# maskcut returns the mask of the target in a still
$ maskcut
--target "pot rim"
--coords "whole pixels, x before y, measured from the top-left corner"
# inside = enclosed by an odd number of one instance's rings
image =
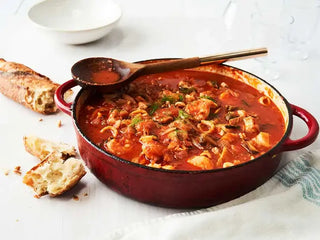
[[[272,155],[281,153],[281,147],[284,142],[289,136],[291,132],[293,123],[293,115],[292,110],[290,104],[276,88],[265,80],[247,71],[222,63],[223,66],[232,69],[241,71],[252,76],[265,83],[269,86],[281,97],[285,104],[288,112],[288,123],[285,132],[279,142],[275,145],[268,151],[261,155],[253,159],[246,162],[229,167],[206,170],[171,170],[160,168],[156,168],[132,162],[119,157],[112,154],[106,151],[98,146],[94,143],[83,133],[78,124],[76,117],[76,112],[75,107],[80,97],[85,90],[88,90],[85,88],[81,88],[77,94],[72,104],[72,117],[77,130],[86,141],[93,147],[105,155],[113,159],[121,162],[127,164],[144,169],[167,173],[182,174],[195,174],[212,173],[225,171],[241,167],[245,167],[247,165],[252,164],[264,158],[269,154],[272,153]],[[163,58],[159,59],[151,59],[138,62],[147,62],[163,60],[171,60],[176,58]]]

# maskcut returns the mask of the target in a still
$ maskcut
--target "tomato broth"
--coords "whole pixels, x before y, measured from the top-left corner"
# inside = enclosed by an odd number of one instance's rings
[[[126,160],[152,167],[173,170],[206,170],[229,167],[249,161],[265,153],[279,142],[285,131],[285,122],[279,110],[270,98],[264,95],[254,88],[244,83],[231,78],[213,73],[194,71],[176,71],[167,73],[155,74],[140,77],[129,84],[129,86],[114,94],[91,94],[80,109],[81,115],[78,119],[80,129],[91,141],[104,150]]]

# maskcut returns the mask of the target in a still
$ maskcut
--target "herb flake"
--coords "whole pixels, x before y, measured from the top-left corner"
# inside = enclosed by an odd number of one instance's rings
[[[210,112],[208,118],[210,120],[214,119],[219,116],[217,115],[220,113]]]
[[[184,111],[183,110],[179,110],[178,115],[178,117],[176,118],[181,119],[186,119],[190,118],[190,115]]]
[[[230,129],[240,129],[240,126],[238,125],[225,125],[225,128]]]
[[[215,103],[217,103],[217,101],[211,97],[206,95],[202,95],[204,96],[200,96],[200,98],[207,99],[213,101]]]
[[[153,115],[155,112],[160,106],[160,104],[158,103],[152,103],[154,104],[150,105],[149,110],[149,115]]]
[[[241,100],[241,101],[243,104],[244,105],[248,107],[250,106],[245,100]]]
[[[217,81],[210,81],[210,82],[212,86],[213,87],[217,89],[219,89],[219,86]]]
[[[133,127],[140,122],[142,122],[143,121],[140,115],[138,115],[134,117],[131,122],[129,126]]]
[[[184,94],[188,94],[196,90],[194,89],[196,88],[190,87],[191,88],[183,87],[179,87],[179,91]]]
[[[176,101],[172,96],[164,95],[161,100],[162,103],[164,103],[168,101],[172,104],[173,103]]]

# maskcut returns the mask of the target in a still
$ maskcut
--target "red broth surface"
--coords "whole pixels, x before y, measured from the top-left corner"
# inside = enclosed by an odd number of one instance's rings
[[[285,131],[285,124],[282,115],[271,99],[263,95],[255,89],[245,84],[228,77],[206,72],[188,71],[177,71],[173,72],[149,75],[141,77],[132,82],[126,90],[112,94],[96,94],[89,97],[80,111],[79,125],[84,134],[99,147],[121,158],[137,163],[157,168],[181,170],[205,170],[228,167],[249,161],[263,154],[279,142]]]
[[[113,83],[117,82],[120,78],[118,74],[118,73],[106,70],[100,70],[102,71],[94,72],[93,72],[91,77],[93,78],[90,80],[96,83],[102,83],[104,84]]]

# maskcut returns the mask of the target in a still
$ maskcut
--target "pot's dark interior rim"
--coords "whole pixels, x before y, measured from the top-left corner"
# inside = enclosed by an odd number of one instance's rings
[[[171,170],[160,168],[156,168],[136,163],[123,159],[112,154],[104,150],[91,141],[81,130],[76,119],[76,106],[79,99],[82,94],[86,89],[82,88],[78,93],[75,98],[72,105],[72,117],[78,132],[80,133],[83,138],[97,150],[111,158],[126,164],[150,170],[163,172],[167,173],[194,174],[211,173],[218,172],[240,167],[244,167],[249,164],[251,164],[263,158],[268,154],[272,153],[272,155],[281,153],[281,146],[285,140],[289,137],[292,129],[293,119],[291,105],[274,86],[269,83],[256,75],[235,67],[225,64],[220,64],[227,68],[241,71],[252,76],[265,83],[269,86],[281,97],[285,104],[288,111],[288,123],[287,128],[283,136],[279,142],[271,149],[260,156],[249,161],[233,166],[225,168],[221,168],[208,170],[192,170],[194,171],[186,170]],[[141,61],[138,62],[144,62],[160,60],[169,60],[175,58],[165,58],[163,59],[153,59]]]

